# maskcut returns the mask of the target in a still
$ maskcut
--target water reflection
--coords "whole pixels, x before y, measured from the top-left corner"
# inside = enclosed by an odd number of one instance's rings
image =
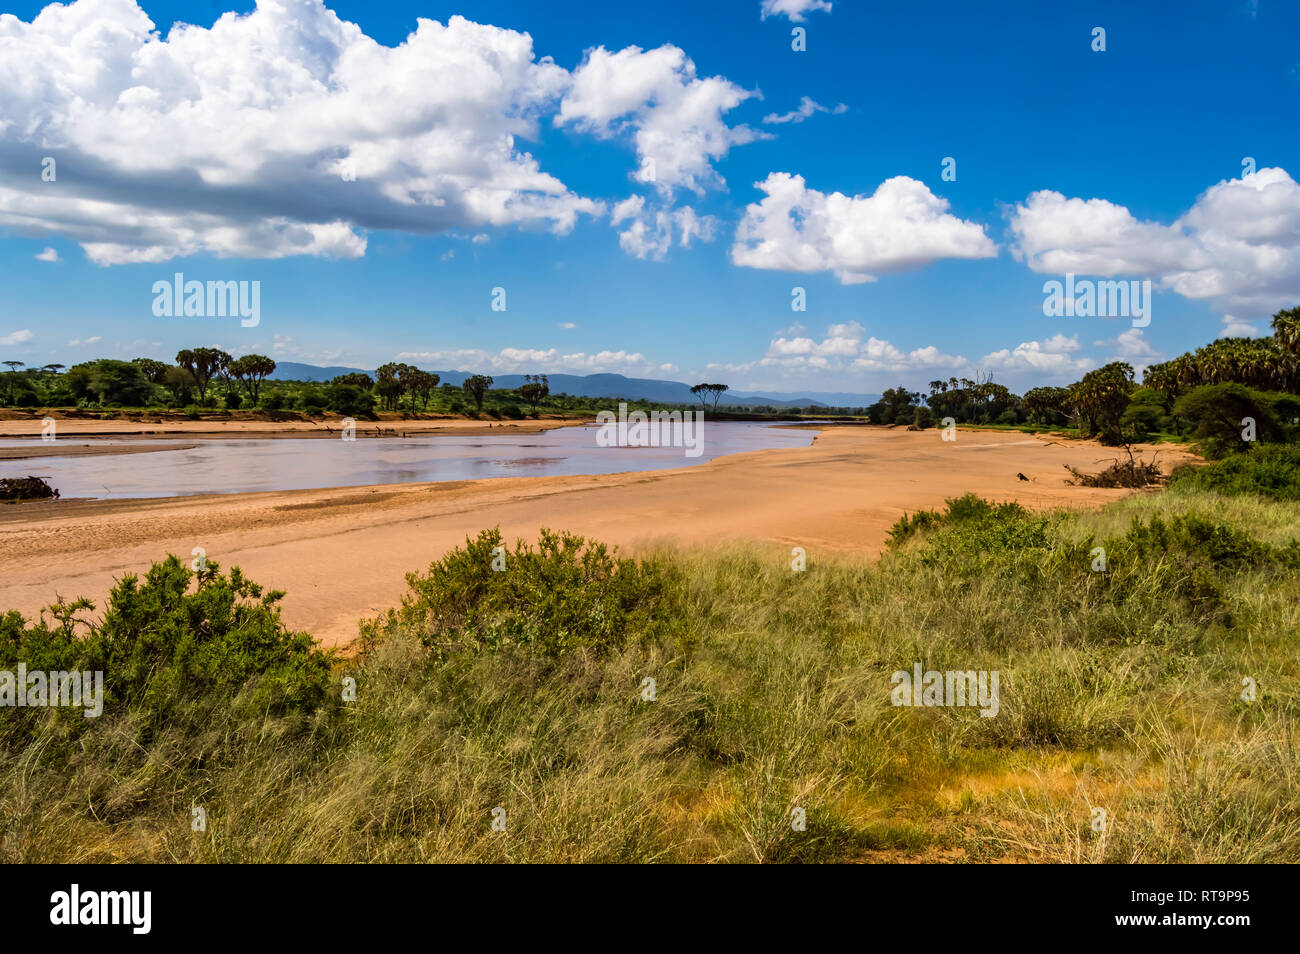
[[[587,475],[690,467],[719,456],[753,450],[810,445],[814,432],[747,422],[709,422],[705,426],[703,455],[687,459],[680,448],[597,447],[595,426],[562,428],[537,434],[510,436],[366,438],[346,442],[336,438],[183,440],[194,447],[136,454],[38,458],[0,462],[0,476],[41,475],[66,498],[130,498],[249,492],[502,477]],[[153,444],[164,448],[180,441],[133,441],[63,438],[70,444]],[[25,446],[40,438],[0,441],[0,446]]]

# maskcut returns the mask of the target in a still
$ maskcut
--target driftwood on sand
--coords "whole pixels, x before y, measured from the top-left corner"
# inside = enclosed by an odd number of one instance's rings
[[[42,478],[31,476],[23,478],[6,478],[0,479],[0,501],[11,501],[58,498],[60,492],[49,486]]]
[[[1084,473],[1067,464],[1065,468],[1073,475],[1073,479],[1067,479],[1066,483],[1078,486],[1116,488],[1139,488],[1161,483],[1166,479],[1155,459],[1146,462],[1135,455],[1130,447],[1124,447],[1128,454],[1128,461],[1112,457],[1110,466],[1095,474]]]

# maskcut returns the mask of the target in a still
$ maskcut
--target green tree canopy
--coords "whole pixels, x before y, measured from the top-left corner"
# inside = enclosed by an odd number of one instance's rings
[[[494,382],[492,377],[479,374],[475,374],[466,379],[462,385],[462,389],[468,394],[475,404],[476,411],[481,412],[483,400],[486,393],[491,387]]]

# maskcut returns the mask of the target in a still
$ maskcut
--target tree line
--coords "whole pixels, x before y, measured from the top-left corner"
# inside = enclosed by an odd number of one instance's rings
[[[145,357],[130,360],[98,359],[66,367],[60,363],[28,368],[22,360],[3,361],[6,371],[0,384],[0,396],[6,406],[35,407],[99,406],[104,407],[148,407],[162,405],[200,409],[221,406],[227,409],[258,408],[275,411],[289,407],[310,412],[329,410],[345,415],[370,416],[376,409],[425,413],[435,402],[440,410],[459,413],[471,407],[480,414],[495,381],[490,375],[472,374],[458,387],[442,383],[438,375],[404,363],[390,362],[380,366],[373,376],[359,371],[342,374],[319,386],[309,382],[277,381],[269,388],[266,381],[277,369],[274,359],[254,353],[236,357],[220,349],[203,347],[178,351],[173,364]],[[548,376],[527,374],[522,385],[510,392],[511,399],[526,405],[535,416],[551,394]],[[506,414],[523,416],[516,404],[504,403]]]
[[[1222,338],[1168,361],[1145,368],[1140,385],[1130,363],[1117,361],[1088,372],[1067,387],[1036,387],[1018,396],[986,375],[930,381],[927,395],[901,387],[886,390],[880,400],[865,410],[873,423],[931,427],[947,418],[959,423],[1075,427],[1082,434],[1113,445],[1151,439],[1163,433],[1195,440],[1212,456],[1219,456],[1260,443],[1295,440],[1300,430],[1300,307],[1278,312],[1272,319],[1273,335],[1259,338]]]

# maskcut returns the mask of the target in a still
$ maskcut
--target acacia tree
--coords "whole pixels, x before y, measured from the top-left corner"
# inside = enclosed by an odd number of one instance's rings
[[[8,386],[6,403],[13,403],[14,385],[16,381],[18,369],[25,366],[25,362],[16,360],[7,360],[2,363],[7,366],[9,370],[7,378]]]
[[[526,375],[524,377],[524,384],[519,387],[519,394],[530,404],[533,414],[537,413],[538,403],[549,395],[549,381],[545,375]]]
[[[169,366],[164,373],[162,384],[172,395],[177,404],[189,402],[191,390],[197,386],[197,382],[193,374],[185,368],[180,366]]]
[[[866,409],[872,423],[889,425],[912,422],[915,417],[919,392],[911,392],[904,386],[885,390],[880,400]]]
[[[228,369],[229,373],[245,386],[251,399],[255,403],[259,400],[261,382],[276,369],[276,361],[266,356],[255,354],[247,354],[231,362]]]
[[[53,390],[55,382],[66,366],[60,363],[52,363],[41,366],[36,372],[38,378],[41,384],[46,390],[46,401],[50,400],[50,392]]]
[[[422,386],[422,377],[427,373],[413,366],[403,363],[396,366],[396,376],[403,390],[410,393],[411,414],[414,414],[417,391]]]
[[[404,387],[398,378],[398,372],[401,365],[393,362],[388,362],[376,369],[375,390],[383,401],[385,409],[390,410],[399,402]]]
[[[440,383],[439,375],[424,371],[418,370],[412,381],[414,393],[419,395],[421,410],[425,410],[432,395]]]
[[[483,400],[486,392],[493,385],[493,377],[477,374],[469,377],[462,383],[462,388],[470,397],[475,402],[476,412],[481,413]]]
[[[176,364],[193,374],[200,393],[200,402],[206,402],[207,390],[213,376],[223,373],[229,366],[232,360],[229,354],[219,349],[209,348],[186,349],[177,353]]]
[[[719,384],[701,383],[690,388],[691,393],[696,396],[704,406],[707,397],[712,396],[713,402],[715,409],[719,399],[724,392],[729,390],[729,386],[724,384]]]
[[[360,388],[364,390],[369,390],[374,386],[374,382],[369,375],[361,372],[350,372],[345,374],[337,376],[330,382],[333,384],[340,384],[349,385]]]
[[[161,384],[169,364],[150,358],[140,357],[132,359],[131,363],[139,367],[142,372],[151,384]]]
[[[1195,426],[1192,436],[1200,441],[1209,457],[1222,457],[1231,452],[1249,450],[1253,441],[1269,442],[1286,440],[1292,428],[1284,423],[1300,412],[1300,398],[1287,394],[1262,392],[1238,382],[1226,382],[1196,388],[1179,397],[1173,410],[1181,418],[1192,421]],[[1248,438],[1243,435],[1243,420],[1248,418],[1254,422],[1255,434]]]
[[[1030,420],[1047,425],[1063,424],[1068,416],[1068,407],[1069,391],[1065,388],[1045,386],[1031,389],[1025,392],[1021,402]]]

